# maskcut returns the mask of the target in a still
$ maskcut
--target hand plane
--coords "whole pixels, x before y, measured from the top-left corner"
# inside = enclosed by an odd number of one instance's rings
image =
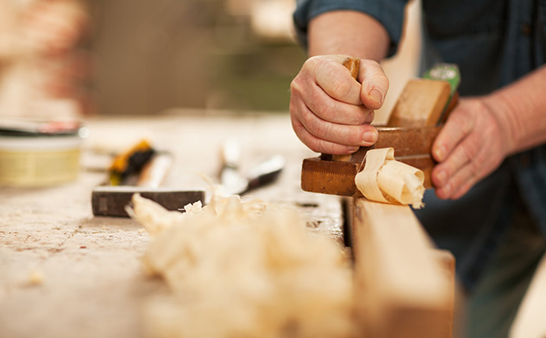
[[[378,138],[375,144],[370,147],[362,147],[356,152],[348,156],[337,156],[322,154],[318,157],[304,159],[302,167],[301,186],[304,191],[345,196],[357,196],[361,195],[355,184],[355,176],[363,168],[366,152],[371,149],[390,147],[394,147],[395,159],[420,169],[425,173],[425,188],[432,188],[430,175],[435,163],[431,154],[432,145],[448,115],[458,102],[458,95],[456,89],[460,81],[460,75],[456,65],[440,64],[427,71],[424,79],[411,79],[407,84],[394,107],[386,126],[377,126]],[[349,69],[354,78],[358,77],[359,58],[348,58],[344,63],[345,67]]]

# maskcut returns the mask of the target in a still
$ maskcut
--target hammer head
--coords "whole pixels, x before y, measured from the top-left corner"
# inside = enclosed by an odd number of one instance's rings
[[[94,216],[123,217],[129,217],[126,211],[126,207],[130,202],[133,194],[138,193],[143,197],[154,201],[161,205],[168,210],[175,211],[182,209],[185,205],[199,201],[205,203],[205,190],[184,191],[162,188],[151,188],[132,186],[97,186],[92,193],[92,208]]]
[[[395,159],[402,162],[420,169],[425,173],[425,188],[432,188],[430,174],[435,163],[431,155],[431,150],[433,142],[442,127],[435,126],[431,127],[402,128],[394,127],[378,127],[378,139],[374,146],[361,148],[344,161],[334,160],[331,155],[324,155],[320,157],[304,159],[302,169],[301,186],[304,191],[345,196],[359,196],[360,192],[356,189],[355,178],[356,174],[362,170],[366,153],[369,149],[394,147]]]

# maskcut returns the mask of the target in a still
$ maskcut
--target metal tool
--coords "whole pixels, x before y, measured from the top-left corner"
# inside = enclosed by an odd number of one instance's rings
[[[436,121],[427,121],[428,126],[415,126],[416,123],[410,123],[411,127],[377,127],[378,139],[372,147],[362,147],[356,152],[349,156],[340,157],[324,154],[319,157],[304,159],[302,167],[301,186],[304,191],[345,196],[357,196],[361,195],[355,184],[355,176],[363,168],[366,152],[371,149],[378,148],[393,147],[395,151],[395,159],[418,168],[424,172],[425,176],[424,184],[427,189],[432,187],[430,175],[435,163],[431,154],[432,145],[442,126]],[[437,97],[431,97],[430,112],[425,115],[432,114],[445,120],[450,111],[456,106],[458,97],[456,93],[450,98],[443,89],[442,97],[439,101]],[[419,100],[422,98],[410,96],[407,100]],[[345,62],[344,65],[355,65],[355,62]],[[352,69],[351,75],[359,74]],[[437,109],[446,110],[443,114]],[[403,120],[397,117],[398,121]]]
[[[227,193],[241,195],[253,190],[271,183],[277,180],[285,165],[284,157],[277,155],[270,158],[250,169],[246,175],[242,173],[240,166],[241,151],[240,146],[236,140],[231,138],[224,143],[221,153],[222,161],[222,166],[220,172],[220,180]]]
[[[123,217],[129,217],[126,211],[126,206],[130,204],[132,196],[137,192],[143,197],[154,201],[170,211],[179,211],[186,205],[190,203],[194,203],[198,201],[205,202],[205,190],[185,190],[165,188],[159,187],[166,176],[172,164],[172,155],[167,152],[160,152],[154,151],[154,155],[143,167],[136,177],[136,185],[104,185],[96,187],[92,193],[92,208],[94,216]]]

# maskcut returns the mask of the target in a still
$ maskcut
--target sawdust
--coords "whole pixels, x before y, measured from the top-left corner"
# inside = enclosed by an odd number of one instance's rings
[[[40,271],[34,270],[32,271],[31,271],[28,277],[28,285],[31,286],[38,286],[42,285],[44,281],[44,277],[42,273]]]
[[[134,216],[154,238],[143,258],[144,267],[150,274],[162,276],[172,291],[170,296],[153,299],[146,308],[148,336],[156,337],[352,337],[354,332],[353,313],[353,291],[352,272],[345,252],[336,242],[326,237],[310,233],[298,213],[292,209],[255,200],[243,201],[237,196],[212,198],[211,203],[205,207],[198,205],[187,206],[186,213],[168,212],[153,202],[134,195]]]
[[[422,202],[425,189],[423,184],[424,182],[424,175],[422,171],[407,164],[394,160],[394,148],[371,149],[366,153],[365,166],[363,170],[355,176],[355,181],[356,185],[363,195],[370,200],[387,203],[401,204],[406,205],[411,204],[414,208],[418,209],[424,206]]]

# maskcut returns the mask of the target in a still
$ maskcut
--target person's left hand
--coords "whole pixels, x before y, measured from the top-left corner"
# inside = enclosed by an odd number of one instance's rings
[[[498,105],[492,100],[487,97],[475,97],[477,98],[462,99],[457,107],[451,114],[446,124],[434,142],[432,152],[434,159],[440,163],[432,171],[432,181],[436,188],[436,195],[441,199],[455,199],[459,198],[469,191],[471,187],[498,168],[507,155],[512,151],[514,143],[509,124]]]

